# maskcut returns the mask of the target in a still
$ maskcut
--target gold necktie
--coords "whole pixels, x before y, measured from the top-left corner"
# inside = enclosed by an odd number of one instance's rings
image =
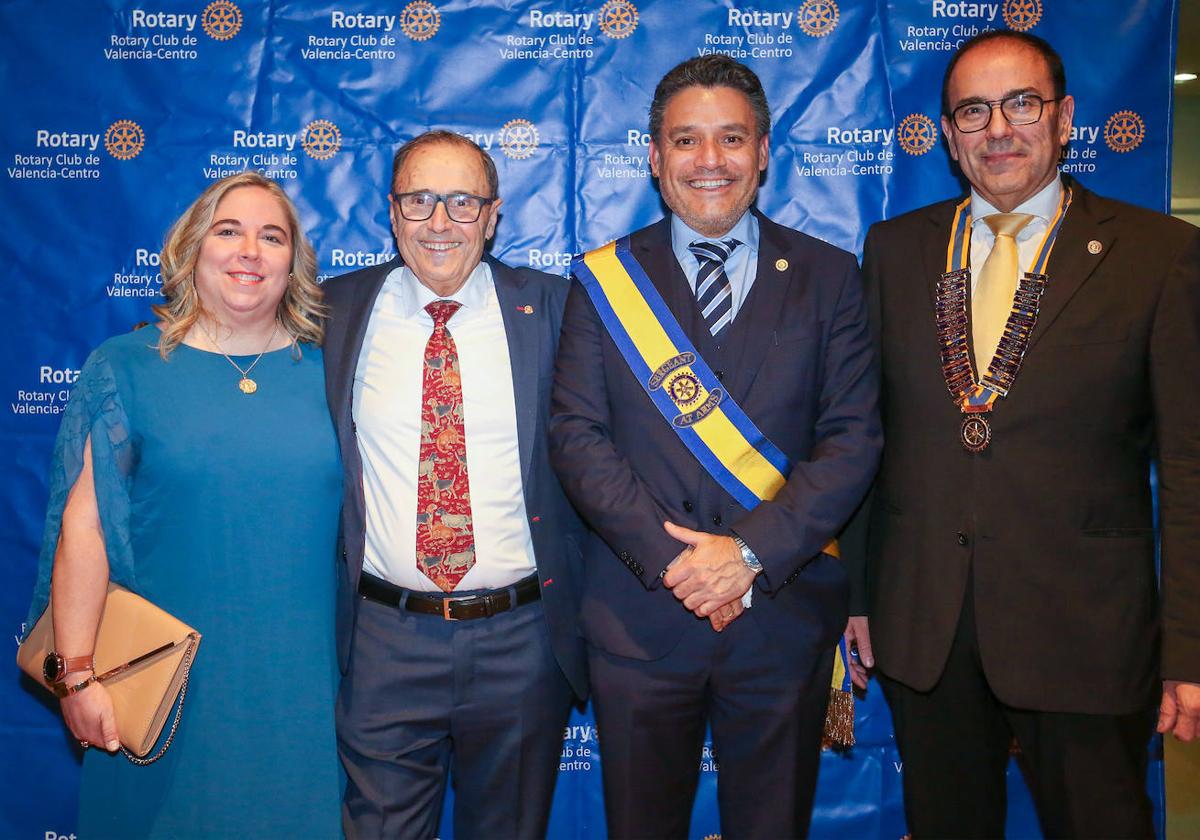
[[[972,296],[971,323],[977,377],[981,378],[987,370],[998,345],[1011,310],[1017,286],[1019,266],[1016,234],[1036,217],[1030,214],[999,213],[983,217],[983,221],[995,235],[994,244],[980,271]]]

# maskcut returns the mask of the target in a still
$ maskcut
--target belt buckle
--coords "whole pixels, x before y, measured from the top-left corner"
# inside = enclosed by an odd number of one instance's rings
[[[464,620],[451,615],[450,609],[453,602],[460,602],[473,600],[476,596],[458,596],[456,597],[447,597],[442,600],[443,608],[443,618],[448,621],[458,621]]]

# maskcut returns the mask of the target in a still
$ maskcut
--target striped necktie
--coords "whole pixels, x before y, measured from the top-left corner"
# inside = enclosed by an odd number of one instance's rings
[[[699,259],[699,271],[696,278],[695,295],[705,321],[713,337],[717,338],[732,320],[732,288],[725,270],[725,262],[740,243],[735,239],[731,238],[720,242],[699,240],[689,244],[689,250]]]

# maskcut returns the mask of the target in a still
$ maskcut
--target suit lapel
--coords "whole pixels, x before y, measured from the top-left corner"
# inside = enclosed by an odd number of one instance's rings
[[[696,327],[698,314],[695,300],[682,269],[675,258],[671,237],[671,216],[669,215],[636,236],[631,242],[631,251],[650,279],[684,332],[695,344],[699,352],[704,353],[703,337]]]
[[[930,208],[926,215],[930,228],[921,240],[920,259],[919,269],[926,282],[930,310],[932,314],[936,303],[936,286],[942,275],[946,270],[947,251],[949,243],[950,227],[954,218],[954,209],[964,197],[960,196],[952,201],[938,204]],[[970,229],[966,235],[970,237]]]
[[[1116,239],[1115,230],[1107,229],[1102,224],[1114,215],[1099,204],[1095,196],[1073,182],[1074,196],[1051,256],[1047,271],[1049,280],[1041,301],[1039,317],[1030,340],[1030,349],[1041,339],[1071,299],[1109,253]]]
[[[338,357],[332,360],[326,358],[326,363],[333,365],[338,374],[336,378],[336,391],[331,395],[338,412],[349,409],[355,372],[367,328],[374,305],[384,282],[391,271],[401,266],[402,262],[398,256],[382,266],[364,282],[356,288],[344,320],[347,326]]]
[[[1100,205],[1095,196],[1076,183],[1069,182],[1076,193],[1054,248],[1048,268],[1049,282],[1042,298],[1038,320],[1030,340],[1030,348],[1037,343],[1071,299],[1109,252],[1115,240],[1115,231],[1105,231],[1102,224],[1113,215]],[[954,208],[961,198],[932,207],[927,217],[931,227],[930,234],[922,239],[922,271],[927,281],[926,286],[932,308],[935,299],[936,284],[946,267],[946,252]],[[1091,242],[1099,244],[1098,253],[1090,253],[1097,248]]]
[[[768,353],[769,344],[775,339],[775,328],[784,310],[784,302],[797,271],[801,269],[799,257],[792,253],[785,238],[777,225],[755,210],[754,214],[759,224],[759,246],[755,280],[733,325],[743,327],[744,341],[736,362],[739,373],[730,389],[730,396],[740,404],[744,402]]]
[[[536,299],[526,291],[526,283],[519,273],[491,257],[486,257],[487,261],[492,270],[494,285],[506,333],[512,374],[517,420],[518,443],[523,484],[527,491],[530,486],[530,472],[538,413],[538,380],[543,318],[548,317],[541,298]]]

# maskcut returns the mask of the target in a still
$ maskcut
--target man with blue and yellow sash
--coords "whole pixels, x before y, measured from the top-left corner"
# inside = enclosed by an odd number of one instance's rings
[[[970,195],[925,207],[873,227],[865,240],[864,275],[882,362],[882,408],[888,444],[872,498],[841,544],[849,566],[865,565],[864,589],[856,594],[850,630],[865,665],[876,664],[892,710],[903,767],[907,825],[914,837],[1003,837],[1007,766],[1015,737],[1046,837],[1153,837],[1154,829],[1146,788],[1147,746],[1154,728],[1190,741],[1200,716],[1200,428],[1200,231],[1178,220],[1098,196],[1057,171],[1075,113],[1059,55],[1036,36],[999,29],[969,40],[952,58],[943,85],[942,125],[952,156],[971,186]],[[1157,464],[1162,577],[1157,588],[1150,467]]]
[[[551,456],[567,494],[594,530],[584,551],[585,579],[581,621],[588,644],[596,719],[602,742],[607,828],[613,837],[686,837],[707,720],[719,766],[718,797],[723,837],[793,838],[807,833],[835,647],[847,619],[847,579],[839,560],[824,551],[859,503],[875,471],[881,444],[875,370],[857,264],[852,255],[772,222],[750,208],[768,161],[770,115],[760,82],[750,70],[725,56],[712,55],[685,61],[660,80],[650,110],[650,164],[671,214],[661,222],[576,258],[560,344],[552,405]]]

